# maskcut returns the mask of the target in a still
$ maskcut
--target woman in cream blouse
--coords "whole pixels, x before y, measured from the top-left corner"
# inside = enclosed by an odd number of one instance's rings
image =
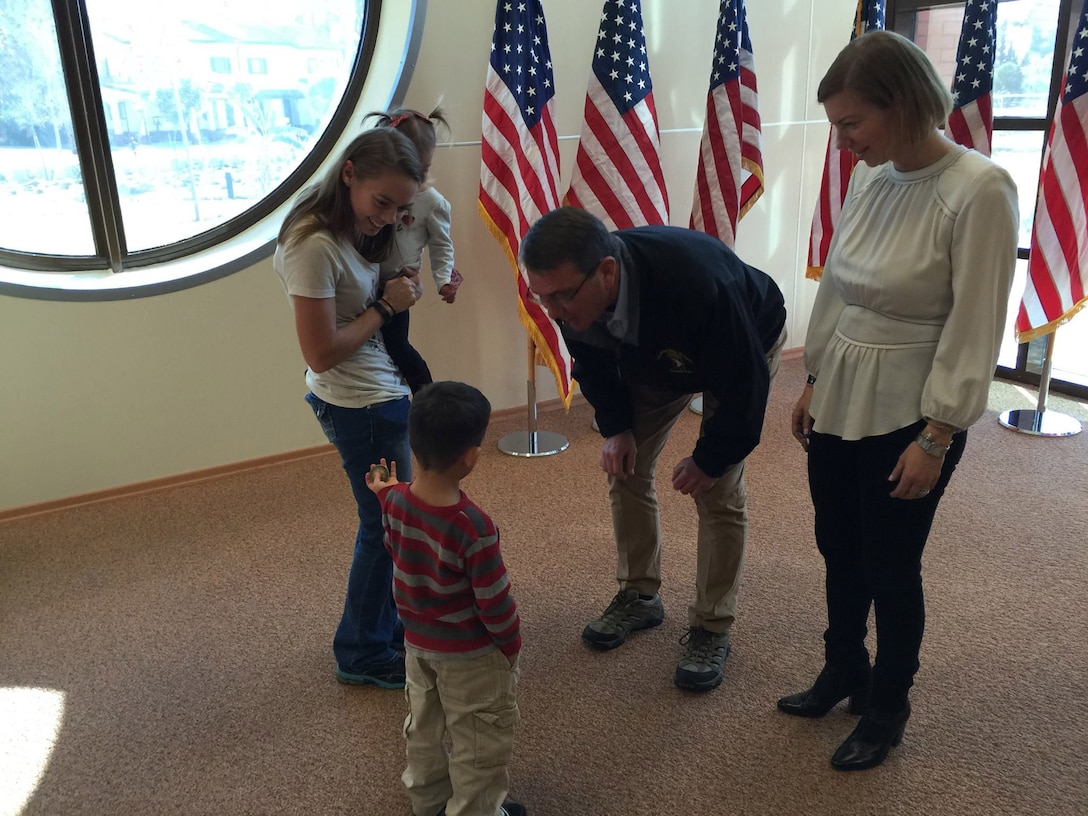
[[[876,30],[855,39],[839,54],[819,86],[818,97],[837,135],[837,147],[854,152],[860,160],[850,182],[814,306],[805,347],[808,382],[792,413],[792,432],[808,452],[809,486],[816,513],[815,539],[826,564],[827,621],[824,668],[810,689],[780,699],[777,707],[794,716],[819,717],[848,696],[852,712],[863,716],[831,760],[839,770],[859,770],[879,765],[902,738],[910,711],[908,696],[916,671],[925,618],[920,560],[937,506],[966,444],[966,429],[982,416],[1000,345],[1016,257],[1018,216],[1016,188],[1008,173],[984,156],[951,142],[940,130],[952,106],[950,94],[922,50],[900,35]],[[870,606],[876,611],[877,649],[872,668],[865,642]]]

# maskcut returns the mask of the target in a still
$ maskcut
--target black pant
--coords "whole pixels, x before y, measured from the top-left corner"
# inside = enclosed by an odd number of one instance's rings
[[[889,497],[897,483],[887,481],[899,457],[925,425],[923,421],[885,435],[853,441],[818,433],[811,434],[808,462],[810,490],[816,514],[815,529],[817,545],[825,560],[828,627],[824,635],[826,661],[849,672],[869,663],[865,641],[870,605],[876,608],[877,654],[873,670],[872,707],[885,711],[898,711],[904,706],[916,672],[925,619],[921,571],[921,557],[939,501],[966,445],[966,431],[956,434],[945,458],[938,483],[925,498],[908,500]]]
[[[388,353],[403,375],[413,394],[432,381],[432,377],[426,362],[419,353],[410,343],[408,338],[409,328],[409,310],[405,310],[394,315],[382,328],[383,339]]]

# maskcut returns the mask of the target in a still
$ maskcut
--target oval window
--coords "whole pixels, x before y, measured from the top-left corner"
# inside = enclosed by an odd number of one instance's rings
[[[151,4],[134,0],[95,0],[54,6],[49,0],[5,0],[0,9],[0,198],[5,202],[0,237],[0,278],[19,282],[18,272],[62,272],[102,276],[181,259],[228,241],[283,206],[312,176],[352,122],[374,50],[381,4],[375,0],[313,0],[302,4],[277,0],[190,0],[173,4]]]

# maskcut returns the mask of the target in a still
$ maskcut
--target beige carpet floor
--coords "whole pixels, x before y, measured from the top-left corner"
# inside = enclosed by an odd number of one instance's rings
[[[668,488],[664,476],[694,443],[699,418],[684,414],[662,459],[661,485],[666,623],[602,655],[583,648],[578,633],[615,593],[610,520],[589,407],[541,415],[540,428],[565,434],[571,448],[556,456],[524,460],[499,453],[495,441],[526,426],[519,416],[494,422],[481,463],[464,488],[497,519],[523,622],[522,722],[517,739],[512,794],[536,816],[735,814],[1088,814],[1088,434],[1051,440],[1010,432],[994,421],[999,408],[1033,407],[1035,394],[995,384],[990,412],[971,430],[967,453],[941,507],[925,558],[928,625],[906,738],[881,768],[858,774],[837,774],[827,760],[854,722],[841,707],[819,721],[796,720],[774,710],[777,696],[806,687],[821,666],[822,566],[812,540],[803,453],[787,432],[788,413],[804,376],[798,358],[784,362],[768,414],[763,443],[749,461],[750,544],[732,656],[721,688],[702,696],[677,691],[671,683],[694,573],[695,508]],[[339,613],[354,532],[354,507],[334,454],[205,482],[0,524],[0,816],[74,816],[78,814],[405,814],[401,693],[336,684],[329,642]],[[1084,404],[1052,399],[1051,406],[1088,419]]]

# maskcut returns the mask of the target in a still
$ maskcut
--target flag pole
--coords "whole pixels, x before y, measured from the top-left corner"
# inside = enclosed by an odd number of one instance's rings
[[[527,430],[510,433],[501,438],[498,443],[499,450],[508,455],[526,457],[538,457],[556,454],[566,449],[570,442],[560,434],[548,431],[537,431],[537,408],[535,375],[537,350],[531,338],[528,339]]]
[[[1044,361],[1041,374],[1037,409],[1013,409],[1002,412],[998,418],[1000,424],[1012,430],[1032,435],[1054,437],[1075,435],[1082,430],[1080,422],[1075,418],[1062,413],[1048,410],[1046,406],[1051,377],[1053,354],[1056,330],[1048,335]]]

